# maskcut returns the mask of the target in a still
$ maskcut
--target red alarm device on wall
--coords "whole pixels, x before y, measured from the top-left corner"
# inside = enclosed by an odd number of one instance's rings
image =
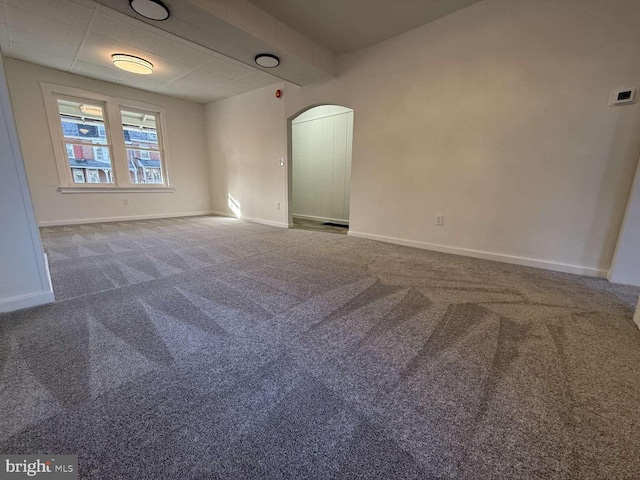
[[[282,96],[282,90],[278,89],[275,92],[275,97],[277,98],[281,98]]]

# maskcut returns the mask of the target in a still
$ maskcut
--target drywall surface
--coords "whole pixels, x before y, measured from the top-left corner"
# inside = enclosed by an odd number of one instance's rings
[[[634,0],[564,0],[486,0],[378,45],[339,57],[339,77],[325,84],[303,87],[284,84],[284,120],[277,122],[282,109],[269,88],[207,105],[212,156],[214,205],[221,208],[231,190],[242,190],[253,216],[267,221],[286,218],[272,210],[274,202],[289,194],[286,174],[273,170],[271,161],[284,150],[287,122],[312,105],[340,105],[354,109],[354,131],[350,205],[350,233],[415,246],[584,274],[605,276],[610,267],[640,151],[640,104],[622,107],[608,107],[609,92],[627,86],[640,87],[640,58],[636,53],[640,40],[640,4]],[[444,226],[435,226],[436,214],[444,214]]]
[[[609,280],[613,282],[626,284],[640,286],[640,163],[636,170],[635,178],[626,211],[611,269],[609,273]]]
[[[37,221],[43,225],[87,221],[165,216],[177,214],[202,213],[210,211],[209,164],[205,139],[204,106],[195,103],[83,77],[12,59],[6,59],[7,78],[26,169]],[[174,193],[85,193],[63,194],[58,191],[59,182],[53,150],[53,145],[47,122],[41,82],[93,91],[121,98],[136,100],[166,108],[167,143],[170,159],[169,169],[171,185],[176,188]],[[122,205],[125,197],[129,200],[129,205]]]
[[[627,86],[640,87],[640,58],[636,53],[640,40],[640,3],[634,0],[567,0],[560,2],[544,0],[486,0],[371,48],[339,57],[339,78],[324,84],[302,88],[287,84],[284,91],[287,118],[311,105],[338,104],[355,110],[350,216],[350,232],[467,254],[481,255],[586,274],[605,275],[610,266],[640,150],[640,104],[622,107],[607,107],[610,91]],[[435,226],[434,215],[444,213],[444,226]]]
[[[284,100],[276,98],[274,94],[275,89],[283,87],[281,83],[205,105],[207,137],[211,162],[211,180],[213,211],[283,226],[287,226],[287,214],[285,206],[287,177],[286,166],[280,166],[280,158],[286,159],[286,123],[284,119]]]
[[[29,189],[22,161],[20,148],[7,89],[1,55],[0,57],[0,226],[0,301],[0,312],[4,312],[50,302],[54,300],[53,294],[45,264],[43,251],[29,195]]]
[[[323,221],[349,222],[349,205],[352,147],[353,121],[353,111],[341,107],[323,106],[309,110],[292,121],[292,139],[293,215]]]

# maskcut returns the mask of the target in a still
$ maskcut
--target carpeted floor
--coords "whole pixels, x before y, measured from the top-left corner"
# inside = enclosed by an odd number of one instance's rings
[[[42,232],[58,300],[56,304],[0,316],[0,453],[79,454],[81,478],[172,479],[206,478],[329,479],[416,479],[439,478],[490,479],[625,479],[640,478],[640,332],[630,318],[639,291],[593,279],[406,248],[344,236],[264,226],[227,218],[192,218],[48,228]]]

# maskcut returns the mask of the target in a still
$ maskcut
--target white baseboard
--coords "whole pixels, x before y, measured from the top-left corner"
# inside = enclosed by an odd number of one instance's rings
[[[0,313],[9,312],[54,302],[55,299],[53,290],[49,292],[41,292],[3,299],[0,299]]]
[[[262,224],[282,228],[290,228],[288,223],[284,222],[277,222],[247,217],[241,217],[242,220],[245,220],[250,222]]]
[[[458,255],[495,261],[567,273],[596,277],[606,278],[608,271],[575,265],[559,263],[550,261],[517,256],[462,248],[456,247],[452,247],[424,242],[408,240],[398,238],[358,232],[350,230],[347,235],[351,236],[417,248]]]
[[[7,298],[5,299],[0,299],[0,313],[8,312],[36,306],[44,304],[55,302],[55,297],[52,284],[47,254],[43,252],[46,273],[48,281],[48,291]]]
[[[37,222],[39,227],[71,225],[94,223],[102,223],[126,221],[143,220],[166,218],[181,217],[198,216],[216,214],[212,211],[199,211],[195,212],[189,212],[175,213],[159,214],[137,215],[127,216],[111,217],[76,219],[45,221],[41,221]]]
[[[331,218],[314,216],[295,214],[293,214],[293,217],[303,219],[322,222],[327,222],[339,224],[344,225],[349,225],[349,220]]]
[[[292,228],[289,224],[285,222],[278,222],[249,217],[241,216],[239,217],[236,215],[226,212],[213,211],[211,214],[224,217],[235,218],[242,220],[244,220],[249,222],[263,224],[283,228]]]
[[[634,286],[640,286],[640,282],[638,278],[634,276],[635,277],[630,277],[626,275],[622,275],[614,273],[610,270],[608,273],[607,277],[610,282],[615,283]]]

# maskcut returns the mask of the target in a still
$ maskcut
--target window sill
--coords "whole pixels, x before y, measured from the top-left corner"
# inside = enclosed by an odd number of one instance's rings
[[[126,187],[108,186],[71,186],[59,187],[58,191],[63,194],[88,193],[140,193],[144,192],[149,193],[175,193],[175,187],[163,186],[153,186],[149,185],[147,186]]]

